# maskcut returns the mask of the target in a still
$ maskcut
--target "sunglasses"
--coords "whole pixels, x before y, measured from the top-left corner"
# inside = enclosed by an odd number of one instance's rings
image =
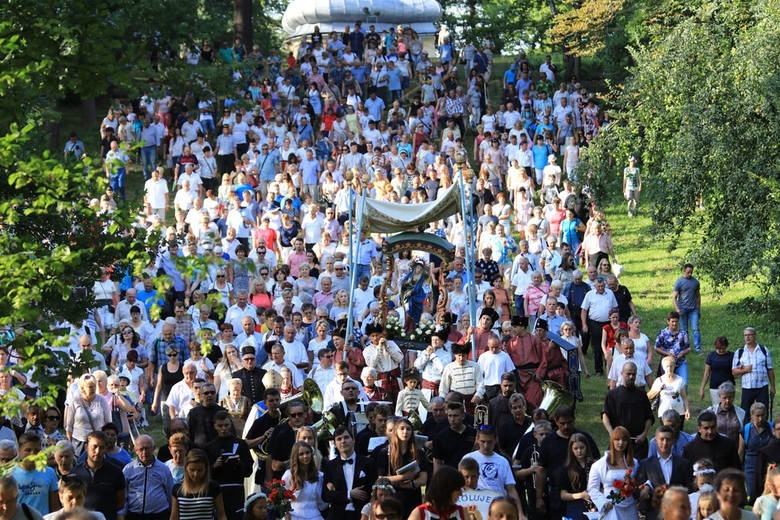
[[[246,361],[252,361],[256,359],[255,357],[244,357],[243,360]]]
[[[217,393],[214,391],[207,391],[205,392],[201,392],[202,395],[214,395]]]
[[[290,413],[289,416],[291,418],[295,418],[304,416],[306,414],[303,412],[299,412],[295,413]]]
[[[217,275],[217,278],[225,278],[225,275]]]
[[[46,416],[46,420],[59,420],[59,416],[55,415],[51,416]]]
[[[131,334],[135,331],[131,330],[125,330],[121,332],[124,334]]]

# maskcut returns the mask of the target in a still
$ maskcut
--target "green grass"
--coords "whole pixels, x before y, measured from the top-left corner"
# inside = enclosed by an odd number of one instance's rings
[[[652,237],[650,233],[652,223],[645,212],[634,218],[627,218],[623,204],[615,203],[607,207],[606,215],[613,229],[613,237],[618,261],[625,269],[620,281],[631,290],[637,310],[643,319],[643,331],[653,340],[659,330],[666,326],[665,316],[673,307],[671,300],[672,288],[688,250],[693,244],[692,237],[682,237],[678,249],[668,252],[666,243]],[[744,326],[753,325],[759,329],[759,342],[769,347],[777,360],[780,330],[771,316],[750,315],[735,304],[749,297],[759,298],[759,293],[755,286],[745,283],[736,284],[719,297],[705,279],[700,278],[702,285],[702,306],[701,327],[704,355],[688,355],[691,410],[693,415],[709,404],[697,399],[706,353],[711,349],[715,338],[722,335],[728,337],[734,350],[741,345],[741,333]],[[577,422],[579,427],[592,433],[601,448],[607,445],[607,436],[599,418],[606,390],[606,378],[582,379],[584,401],[577,404]],[[99,120],[88,129],[82,126],[78,107],[64,107],[61,135],[63,143],[70,131],[77,131],[92,153],[97,154]],[[489,99],[495,106],[500,98],[502,74],[513,59],[509,57],[496,57],[489,89]],[[140,201],[143,187],[140,165],[132,165],[128,177],[127,195],[130,201]],[[159,416],[149,416],[151,425],[148,430],[158,443],[164,442]],[[98,115],[101,120],[110,101],[98,102]],[[472,150],[473,135],[469,132],[466,137],[466,150]],[[695,431],[695,421],[687,421],[686,431]],[[593,367],[592,352],[587,357],[588,367]]]
[[[642,329],[653,341],[658,331],[666,326],[665,318],[667,313],[674,309],[671,298],[672,288],[680,273],[686,251],[692,246],[692,238],[683,237],[679,248],[670,252],[664,243],[650,237],[651,220],[643,213],[633,218],[627,218],[623,204],[614,204],[607,208],[607,218],[612,227],[617,261],[625,268],[619,282],[629,288],[638,311],[643,320]],[[712,349],[715,338],[725,336],[730,340],[732,352],[742,345],[742,331],[745,326],[757,326],[759,334],[758,341],[769,348],[777,360],[779,335],[774,327],[769,327],[770,316],[753,316],[735,309],[735,304],[748,297],[758,295],[757,288],[747,283],[739,283],[718,297],[706,279],[699,278],[702,286],[702,308],[700,324],[703,355],[692,353],[687,357],[689,368],[689,391],[692,419],[702,409],[709,406],[709,396],[705,388],[705,401],[698,400],[698,396],[706,355]],[[577,404],[577,425],[592,433],[601,448],[606,446],[608,437],[599,419],[605,393],[606,378],[582,379],[584,401]],[[686,431],[695,432],[695,420],[686,422]],[[587,361],[592,372],[593,362],[592,353],[588,352]],[[657,354],[653,361],[657,365]]]

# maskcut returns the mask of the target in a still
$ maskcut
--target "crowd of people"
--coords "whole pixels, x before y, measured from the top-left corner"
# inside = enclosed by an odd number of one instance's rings
[[[588,197],[576,170],[580,152],[609,122],[592,96],[573,78],[563,78],[549,56],[537,67],[522,52],[502,74],[500,94],[491,100],[492,53],[467,43],[457,54],[448,33],[440,33],[435,60],[410,28],[379,32],[356,25],[339,34],[314,34],[286,59],[248,49],[238,40],[214,52],[207,42],[182,54],[194,68],[219,60],[234,64],[235,97],[201,100],[162,89],[111,108],[100,126],[101,150],[111,187],[93,205],[107,220],[124,198],[129,164],[138,160],[145,182],[140,226],[162,230],[163,242],[142,273],[110,265],[92,287],[96,304],[82,322],[71,324],[69,353],[95,366],[77,375],[55,407],[28,406],[0,430],[0,462],[19,465],[0,481],[0,519],[35,518],[177,519],[264,519],[281,499],[275,481],[291,492],[288,519],[466,519],[459,497],[466,489],[492,492],[489,519],[583,518],[589,512],[604,518],[753,518],[739,509],[749,501],[762,518],[771,518],[780,496],[780,427],[768,420],[775,388],[771,354],[749,326],[736,352],[722,336],[707,357],[698,397],[711,396],[712,407],[693,417],[686,356],[702,352],[700,285],[688,263],[671,291],[667,324],[652,341],[642,330],[641,305],[621,281],[609,222]],[[351,228],[349,205],[364,190],[374,199],[411,205],[434,201],[456,178],[459,154],[473,155],[473,223],[453,215],[427,229],[456,246],[451,264],[420,251],[399,253],[392,272],[385,272],[381,236]],[[602,396],[578,394],[580,374],[602,378],[608,388],[601,418],[610,443],[598,447],[592,433],[575,428],[575,408],[545,400],[550,391],[598,401]],[[20,352],[0,348],[0,388],[22,398],[36,395],[35,377],[13,370]],[[432,322],[430,339],[422,350],[401,348],[384,325],[382,300],[408,331]],[[624,171],[624,194],[634,215],[642,183],[634,157]],[[475,266],[466,263],[468,225],[475,229]],[[28,457],[53,446],[47,467],[36,466]],[[65,149],[66,156],[83,154],[84,146],[74,134]],[[698,433],[686,434],[683,424],[693,420]],[[740,381],[741,407],[733,402]]]

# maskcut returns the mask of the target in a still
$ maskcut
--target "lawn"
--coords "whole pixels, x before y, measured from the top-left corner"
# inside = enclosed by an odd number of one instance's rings
[[[665,243],[653,239],[650,234],[652,222],[645,212],[634,218],[627,217],[623,205],[615,203],[607,208],[607,217],[612,227],[617,260],[625,269],[619,281],[631,291],[637,311],[643,319],[642,330],[653,340],[660,329],[664,328],[666,314],[674,309],[671,298],[673,283],[679,277],[686,251],[693,244],[690,236],[681,241],[679,249],[668,251]],[[702,337],[703,355],[688,354],[691,409],[693,419],[700,410],[709,406],[709,396],[705,390],[705,401],[698,400],[698,390],[703,372],[706,355],[712,349],[715,338],[726,335],[731,344],[731,351],[742,346],[742,331],[745,326],[755,326],[758,330],[758,342],[769,347],[776,360],[779,335],[768,316],[753,316],[733,306],[745,298],[758,295],[757,287],[746,283],[740,283],[718,297],[705,278],[699,278],[702,286],[702,313],[700,326]],[[577,404],[577,422],[579,427],[593,433],[600,447],[607,446],[607,436],[600,420],[606,382],[604,378],[582,379],[584,402]],[[695,432],[695,420],[686,422],[686,431]],[[588,353],[588,366],[593,367],[592,353]]]
[[[618,262],[626,269],[620,281],[632,291],[635,304],[643,320],[643,330],[652,340],[665,324],[665,316],[673,307],[671,300],[672,287],[678,277],[688,249],[693,243],[693,237],[682,237],[678,249],[668,252],[667,244],[652,237],[650,233],[652,222],[645,211],[637,217],[628,219],[622,204],[617,203],[619,188],[615,192],[615,202],[607,207],[607,217],[612,227]],[[728,337],[734,350],[741,345],[741,330],[748,325],[756,326],[759,331],[759,342],[769,347],[776,358],[780,331],[772,316],[752,316],[733,305],[748,297],[756,297],[760,294],[756,287],[747,283],[739,283],[721,295],[716,295],[706,280],[702,278],[702,311],[701,326],[704,355],[689,354],[691,392],[690,392],[692,415],[708,405],[698,399],[698,389],[703,371],[703,362],[715,338],[722,335]],[[600,413],[606,389],[606,380],[601,377],[582,380],[584,401],[577,406],[578,426],[592,433],[601,447],[606,447],[607,436],[600,420]],[[83,129],[76,110],[71,107],[64,111],[62,135],[67,136],[73,129],[83,137],[89,151],[96,149],[98,120],[91,128]],[[500,95],[501,77],[512,59],[505,57],[498,57],[493,72],[493,78],[489,85],[490,99],[495,105]],[[143,182],[139,169],[137,164],[129,170],[127,195],[130,201],[141,201]],[[102,118],[108,103],[99,103],[98,114]],[[158,431],[159,418],[152,418],[153,431]],[[694,431],[696,421],[689,421],[685,430]],[[593,367],[592,353],[588,357],[588,366]],[[472,150],[471,142],[466,143],[467,150]],[[470,141],[474,138],[469,134],[466,141]]]

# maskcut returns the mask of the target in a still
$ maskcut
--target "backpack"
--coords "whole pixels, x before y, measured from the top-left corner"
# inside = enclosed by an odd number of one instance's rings
[[[741,360],[742,355],[744,352],[744,346],[737,350],[735,355],[739,361],[740,358]],[[763,346],[759,344],[758,343],[758,347],[765,357],[765,365],[766,363],[767,353],[767,349]]]

